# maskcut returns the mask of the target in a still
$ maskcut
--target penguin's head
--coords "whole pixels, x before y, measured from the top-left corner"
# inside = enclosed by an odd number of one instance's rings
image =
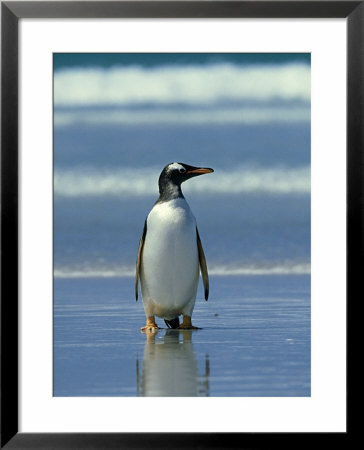
[[[165,166],[160,175],[159,180],[159,184],[172,183],[177,186],[181,186],[181,183],[193,177],[208,173],[214,172],[214,170],[210,168],[204,168],[192,166],[183,163],[175,162],[169,164]]]

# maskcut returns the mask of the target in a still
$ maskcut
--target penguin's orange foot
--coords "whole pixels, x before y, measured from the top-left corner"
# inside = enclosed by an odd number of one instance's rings
[[[141,332],[145,333],[146,332],[150,333],[154,333],[158,331],[160,328],[157,326],[151,327],[153,326],[143,326],[145,327],[141,327]]]
[[[159,328],[155,321],[154,315],[150,317],[147,317],[147,319],[146,326],[142,327],[141,330],[143,332],[156,332]]]
[[[191,320],[191,316],[184,315],[183,317],[183,321],[178,328],[179,329],[190,329],[195,330],[200,329],[200,328],[193,326]]]

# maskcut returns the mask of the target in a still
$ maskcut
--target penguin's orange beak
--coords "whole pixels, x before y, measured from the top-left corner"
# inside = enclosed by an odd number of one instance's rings
[[[190,170],[185,173],[190,174],[203,174],[210,173],[214,172],[214,170],[210,168],[195,168],[197,169]]]

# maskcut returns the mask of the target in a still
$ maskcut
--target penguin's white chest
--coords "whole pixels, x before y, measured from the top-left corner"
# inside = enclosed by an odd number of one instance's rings
[[[180,314],[188,314],[195,301],[199,274],[197,241],[196,234],[196,221],[186,201],[180,198],[155,205],[148,216],[147,221],[147,231],[143,251],[141,266],[141,284],[144,307],[147,315],[156,315],[170,320]]]

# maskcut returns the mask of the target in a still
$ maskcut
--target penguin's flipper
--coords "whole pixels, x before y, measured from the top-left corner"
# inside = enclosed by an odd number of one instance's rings
[[[206,302],[208,300],[209,292],[209,281],[207,268],[206,261],[199,234],[197,227],[196,228],[197,242],[199,261],[204,287],[204,293]]]
[[[146,235],[147,229],[147,220],[145,220],[144,228],[140,239],[136,264],[136,271],[135,288],[135,292],[136,302],[138,299],[138,283],[140,271],[140,267],[142,258],[142,253]]]

